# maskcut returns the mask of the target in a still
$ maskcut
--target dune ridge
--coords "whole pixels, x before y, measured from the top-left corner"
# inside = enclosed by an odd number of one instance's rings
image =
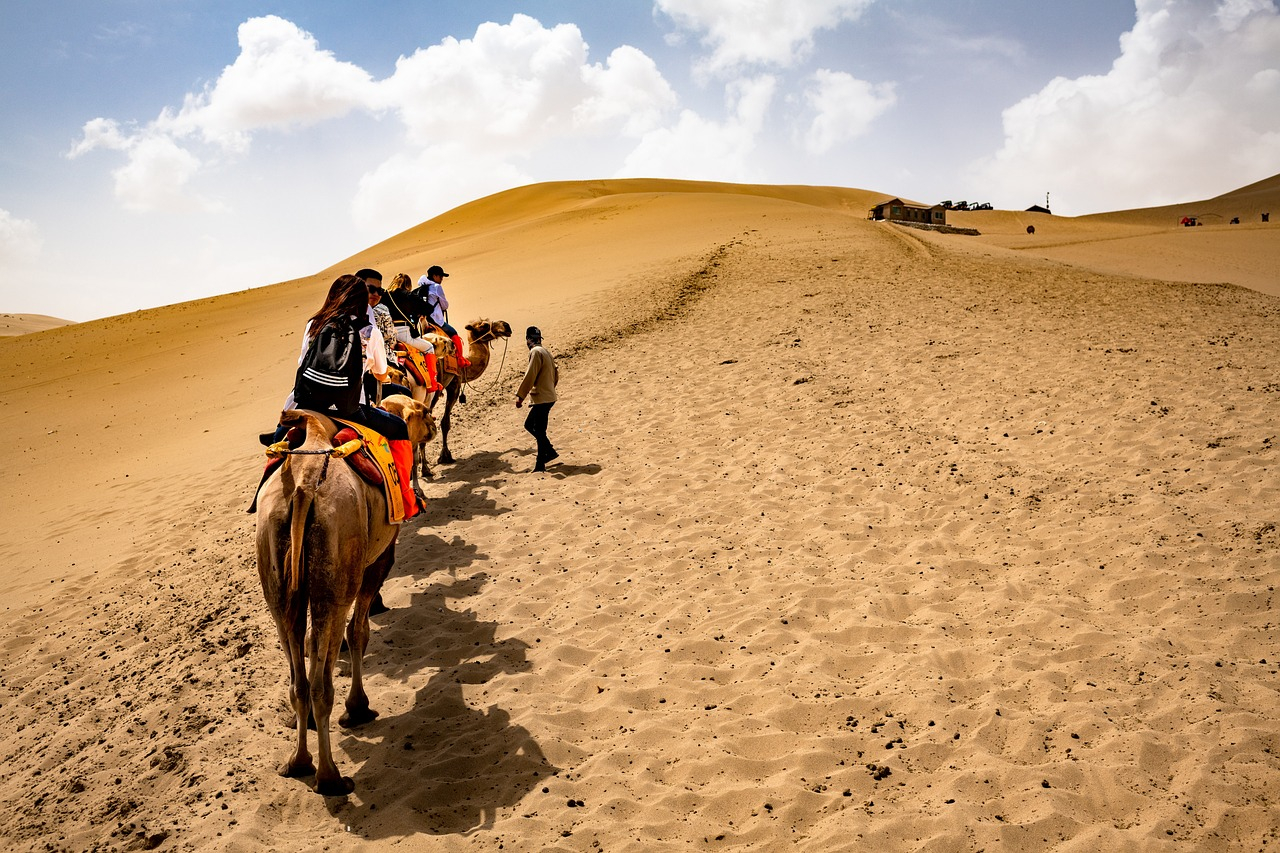
[[[997,211],[971,211],[950,213],[949,222],[982,232],[965,248],[984,251],[1009,250],[1059,261],[1092,271],[1192,283],[1227,283],[1246,287],[1280,297],[1280,230],[1276,230],[1279,220],[1262,222],[1263,213],[1280,215],[1280,176],[1275,176],[1207,200],[1075,217],[1060,217],[1037,212]],[[1199,217],[1200,226],[1188,228],[1178,224],[1185,217]]]
[[[0,314],[0,336],[6,336],[21,335],[58,327],[70,324],[72,321],[46,315],[36,314]]]
[[[1280,778],[1280,688],[1272,618],[1280,565],[1275,410],[1280,301],[1254,289],[1108,274],[1019,251],[867,221],[864,210],[757,193],[663,191],[659,186],[592,196],[587,186],[525,190],[527,216],[484,235],[485,206],[460,214],[450,249],[404,234],[345,263],[390,269],[444,256],[459,313],[541,325],[564,375],[550,430],[563,458],[544,475],[530,475],[532,447],[510,398],[524,359],[517,345],[470,391],[450,441],[459,460],[427,484],[428,514],[408,524],[366,661],[376,723],[334,735],[341,763],[358,785],[352,797],[328,801],[271,769],[288,749],[283,660],[257,589],[248,506],[262,456],[253,439],[287,388],[300,324],[329,276],[3,341],[11,366],[0,382],[13,443],[4,464],[26,466],[6,492],[8,588],[10,633],[0,665],[0,837],[13,849],[629,849],[1032,850],[1263,849],[1280,841],[1272,792]],[[32,379],[28,363],[48,341],[84,344],[58,377]],[[60,478],[68,443],[75,448],[76,491],[45,489]],[[134,351],[172,341],[150,360]]]

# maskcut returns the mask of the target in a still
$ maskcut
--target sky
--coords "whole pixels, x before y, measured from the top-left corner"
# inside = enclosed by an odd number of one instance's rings
[[[855,187],[929,203],[962,199],[1017,210],[1048,201],[1055,214],[1076,215],[1205,199],[1280,173],[1280,13],[1274,0],[945,0],[387,0],[364,4],[318,0],[0,0],[0,290],[0,311],[86,320],[304,277],[464,202],[541,181],[639,177]]]

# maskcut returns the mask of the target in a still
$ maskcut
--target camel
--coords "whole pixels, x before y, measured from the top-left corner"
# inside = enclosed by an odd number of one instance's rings
[[[451,464],[455,461],[448,447],[448,435],[450,427],[450,415],[454,405],[462,396],[462,385],[476,381],[485,372],[490,360],[490,343],[501,338],[510,338],[512,333],[511,327],[507,321],[479,319],[465,326],[469,342],[467,355],[470,365],[465,367],[459,366],[459,373],[446,373],[443,380],[444,390],[434,394],[428,403],[426,389],[414,381],[411,374],[403,374],[415,400],[427,402],[428,412],[433,412],[434,406],[442,394],[446,397],[444,412],[438,422],[442,443],[442,448],[437,460],[438,464]],[[436,344],[437,359],[453,351],[452,342],[445,336],[424,330],[420,335]]]
[[[333,671],[345,633],[350,652],[351,686],[339,724],[350,728],[375,719],[362,683],[362,660],[369,637],[368,609],[393,565],[399,525],[389,523],[383,488],[366,483],[347,463],[330,457],[331,440],[340,426],[317,412],[289,410],[281,416],[282,425],[305,427],[306,439],[261,486],[257,498],[257,559],[264,597],[275,622],[290,669],[290,699],[296,719],[297,742],[293,754],[278,770],[283,777],[303,777],[315,773],[318,794],[343,797],[354,789],[354,780],[341,775],[332,757],[329,727],[334,698]],[[319,767],[314,766],[307,744],[308,717],[313,717],[317,732]]]
[[[419,474],[430,480],[433,476],[426,459],[426,444],[433,439],[439,432],[434,416],[430,413],[424,403],[401,394],[394,394],[382,399],[381,407],[405,420],[409,430],[409,439],[414,449],[412,474],[414,491],[421,495]]]

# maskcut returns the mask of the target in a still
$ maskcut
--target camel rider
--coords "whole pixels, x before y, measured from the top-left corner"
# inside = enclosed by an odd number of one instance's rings
[[[398,416],[368,404],[363,387],[363,372],[371,372],[381,381],[386,380],[387,363],[385,347],[369,304],[369,289],[364,279],[354,275],[344,275],[335,280],[321,308],[309,319],[305,329],[295,388],[285,408],[309,409],[343,418],[379,432],[388,440],[401,484],[406,520],[416,515],[419,509],[411,484],[413,453],[405,422]],[[326,328],[358,330],[362,346],[361,365],[351,367],[361,373],[358,398],[354,396],[354,390],[344,385],[340,376],[322,375],[317,382],[306,375],[309,371],[304,367]]]
[[[432,386],[427,391],[433,393],[444,389],[440,382],[439,367],[436,362],[435,347],[431,341],[418,336],[418,319],[430,315],[430,308],[421,298],[410,290],[411,281],[406,274],[400,273],[393,277],[389,287],[384,292],[384,303],[390,312],[398,341],[422,352],[426,358],[430,382]]]
[[[460,366],[469,366],[470,362],[465,358],[459,334],[448,322],[447,314],[449,303],[443,289],[442,279],[449,276],[439,265],[434,265],[418,280],[418,286],[414,293],[420,296],[430,307],[429,319],[438,326],[440,326],[453,341]]]
[[[381,303],[385,292],[382,286],[382,276],[378,271],[366,268],[359,271],[355,275],[365,280],[369,290],[369,303],[375,319],[375,324],[382,336],[388,364],[393,365],[397,364],[395,328],[389,310]],[[409,388],[390,381],[380,382],[372,372],[367,372],[364,377],[366,398],[373,399],[380,404],[383,397],[395,394],[412,396]]]

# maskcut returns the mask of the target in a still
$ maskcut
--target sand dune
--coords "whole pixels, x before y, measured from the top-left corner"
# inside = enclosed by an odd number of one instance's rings
[[[1041,213],[1002,211],[971,211],[950,213],[949,223],[980,230],[982,235],[972,240],[972,247],[1007,249],[1064,262],[1093,271],[1181,282],[1235,284],[1280,297],[1280,231],[1276,230],[1280,215],[1280,175],[1208,200],[1154,208],[1077,217],[1059,217]],[[1199,227],[1181,227],[1183,217],[1198,217]],[[1028,225],[1035,228],[1034,236],[1027,233]]]
[[[1164,247],[1133,220],[1053,220],[1034,239],[1127,244],[1137,269],[1121,275],[1015,243],[1017,214],[996,213],[980,238],[927,233],[865,220],[880,192],[613,180],[526,188],[461,207],[306,280],[3,340],[3,398],[8,636],[0,663],[0,837],[11,849],[132,849],[877,850],[1256,850],[1280,843],[1280,683],[1272,601],[1280,576],[1276,415],[1280,301],[1256,288],[1159,280]],[[269,425],[289,383],[301,325],[334,275],[364,265],[416,274],[435,261],[449,269],[455,321],[484,315],[542,327],[564,375],[551,431],[563,457],[546,475],[531,475],[532,447],[510,398],[525,356],[515,344],[469,392],[451,442],[459,463],[437,470],[425,518],[407,523],[366,666],[378,722],[335,734],[339,761],[358,786],[349,798],[326,800],[272,770],[289,748],[283,661],[257,585],[249,504],[262,458],[254,436]],[[1233,245],[1207,227],[1186,230],[1246,271],[1265,262],[1277,232],[1238,225]]]
[[[53,328],[69,324],[71,321],[45,315],[33,314],[0,314],[0,336],[6,336],[21,335]]]

